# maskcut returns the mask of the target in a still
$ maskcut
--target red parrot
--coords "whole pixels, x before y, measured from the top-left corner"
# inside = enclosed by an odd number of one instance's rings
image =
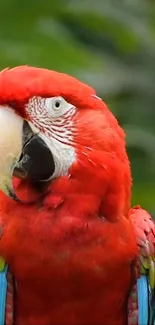
[[[5,325],[124,325],[155,324],[154,306],[155,292],[155,224],[147,212],[138,207],[130,209],[131,189],[131,175],[130,166],[126,151],[125,135],[114,116],[92,88],[68,75],[44,69],[23,66],[4,70],[0,74],[0,223],[0,255],[8,266],[8,282],[5,313]]]

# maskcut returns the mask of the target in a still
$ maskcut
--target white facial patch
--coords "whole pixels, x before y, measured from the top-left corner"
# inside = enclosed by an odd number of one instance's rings
[[[74,131],[73,117],[76,112],[76,108],[72,104],[68,103],[65,99],[61,97],[46,98],[36,97],[32,97],[26,107],[26,109],[32,121],[33,122],[29,123],[32,129],[35,133],[39,133],[39,135],[46,144],[51,151],[54,159],[55,167],[55,171],[51,178],[56,178],[60,176],[67,175],[69,169],[73,163],[76,159],[76,155],[75,150],[73,144],[73,138],[75,130]]]
[[[55,139],[48,138],[45,134],[41,133],[40,132],[40,136],[48,146],[49,150],[50,149],[54,159],[55,167],[55,171],[53,175],[52,174],[52,178],[58,178],[56,177],[67,175],[69,169],[75,160],[76,158],[75,152],[74,148],[69,145],[61,143],[61,142]]]

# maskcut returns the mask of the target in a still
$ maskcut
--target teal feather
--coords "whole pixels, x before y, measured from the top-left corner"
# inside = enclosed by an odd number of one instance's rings
[[[7,266],[5,266],[3,270],[0,273],[0,325],[4,325],[5,323],[5,312],[6,304],[7,288]]]
[[[138,280],[137,279],[137,284],[138,302],[138,325],[148,325],[148,324],[149,318],[149,298],[148,285],[147,276],[143,275],[142,274]],[[149,325],[153,325],[151,324],[149,324]]]

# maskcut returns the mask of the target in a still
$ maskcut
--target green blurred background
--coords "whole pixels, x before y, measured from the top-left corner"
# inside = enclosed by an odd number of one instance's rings
[[[127,148],[131,163],[134,183],[132,204],[140,204],[154,214],[155,210],[155,94],[155,0],[73,0],[69,1],[61,0],[54,1],[28,0],[24,1],[16,0],[0,1],[0,69],[5,67],[26,64],[54,69],[74,75],[95,88],[97,92],[107,103],[127,132]]]

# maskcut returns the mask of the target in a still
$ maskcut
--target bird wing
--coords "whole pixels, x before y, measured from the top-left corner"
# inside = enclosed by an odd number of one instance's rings
[[[135,233],[139,250],[139,255],[136,267],[137,280],[131,291],[128,302],[128,325],[155,325],[155,224],[153,220],[147,211],[143,210],[140,206],[136,206],[130,210],[130,217]]]

